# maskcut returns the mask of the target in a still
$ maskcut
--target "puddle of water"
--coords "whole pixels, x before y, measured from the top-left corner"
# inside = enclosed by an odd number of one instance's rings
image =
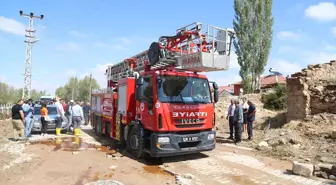
[[[171,176],[171,174],[167,172],[163,169],[161,168],[157,165],[147,165],[143,167],[143,170],[147,172],[147,173],[159,175]]]
[[[59,150],[63,151],[67,151],[71,152],[76,151],[81,151],[90,149],[94,149],[96,151],[103,152],[110,155],[117,153],[118,152],[114,150],[107,146],[98,146],[93,144],[89,144],[82,140],[82,138],[78,137],[63,137],[61,138],[50,138],[43,140],[34,141],[30,141],[30,144],[34,145],[39,144],[49,146],[54,146],[56,147],[52,150],[55,151],[59,151]]]
[[[98,181],[99,179],[100,173],[99,172],[95,172],[93,176],[93,181]]]
[[[94,182],[94,181],[103,180],[107,180],[112,178],[114,174],[113,172],[103,173],[102,173],[98,171],[94,172],[96,173],[93,173],[93,175],[91,179],[90,180]]]
[[[255,182],[245,177],[239,176],[232,176],[231,179],[232,177],[232,181],[238,184],[251,185],[257,185]]]

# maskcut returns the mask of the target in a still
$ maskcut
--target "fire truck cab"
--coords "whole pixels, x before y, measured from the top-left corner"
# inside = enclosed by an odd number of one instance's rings
[[[170,37],[161,37],[158,42],[154,42],[148,50],[115,65],[109,67],[106,72],[108,80],[107,89],[93,92],[91,100],[92,108],[91,122],[98,135],[105,134],[116,140],[137,158],[141,158],[145,153],[155,157],[161,157],[188,154],[215,149],[215,109],[214,105],[218,100],[218,85],[214,82],[209,82],[206,76],[200,72],[228,70],[231,44],[234,34],[232,30],[219,28],[199,23],[195,23],[177,30],[177,35]],[[208,34],[211,29],[213,35],[217,30],[217,37]],[[207,34],[202,34],[202,28],[208,30]],[[212,84],[213,92],[211,92],[210,84]]]

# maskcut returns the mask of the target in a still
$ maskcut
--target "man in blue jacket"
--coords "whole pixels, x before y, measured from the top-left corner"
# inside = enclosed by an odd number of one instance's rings
[[[235,138],[235,143],[237,144],[241,142],[242,140],[242,131],[243,115],[243,111],[242,107],[239,102],[239,100],[235,100],[235,107],[233,119],[234,121]]]
[[[34,109],[33,105],[33,101],[32,99],[28,99],[22,106],[23,112],[24,112],[25,126],[25,137],[31,137],[31,133],[33,120]]]

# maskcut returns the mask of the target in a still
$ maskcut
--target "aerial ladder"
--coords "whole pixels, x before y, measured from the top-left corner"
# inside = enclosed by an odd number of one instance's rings
[[[105,74],[108,80],[107,89],[111,89],[116,82],[120,79],[130,75],[134,75],[134,72],[139,73],[150,70],[160,70],[171,67],[183,70],[195,72],[200,72],[223,71],[229,69],[232,42],[235,36],[234,30],[228,28],[226,29],[220,28],[210,25],[205,24],[198,22],[196,22],[176,30],[176,36],[161,36],[158,41],[151,44],[149,49],[123,61],[113,65],[108,66]]]

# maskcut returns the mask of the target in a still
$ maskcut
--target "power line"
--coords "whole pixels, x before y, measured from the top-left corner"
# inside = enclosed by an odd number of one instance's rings
[[[20,11],[20,16],[26,17],[29,18],[28,28],[26,29],[25,30],[26,34],[25,35],[26,38],[25,43],[27,44],[26,49],[25,67],[24,70],[24,87],[22,93],[22,98],[25,99],[30,98],[31,96],[31,86],[32,68],[32,52],[33,44],[39,41],[39,39],[36,39],[34,35],[34,34],[36,31],[33,26],[33,20],[36,19],[41,19],[41,21],[44,17],[45,16],[41,14],[40,16],[35,16],[34,13],[26,14],[21,10]]]

